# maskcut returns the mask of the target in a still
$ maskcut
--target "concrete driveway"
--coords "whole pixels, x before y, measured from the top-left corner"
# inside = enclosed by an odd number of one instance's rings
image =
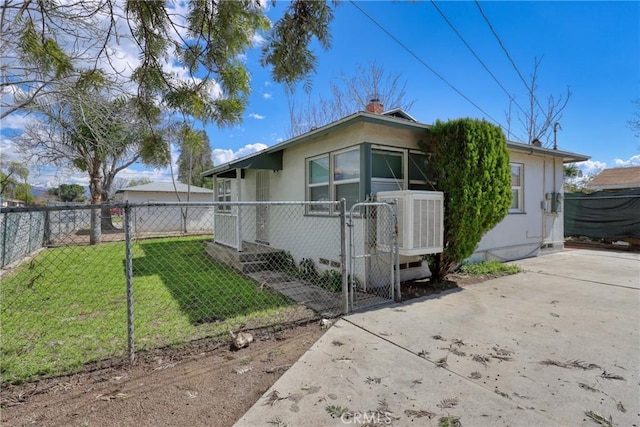
[[[474,285],[428,298],[349,316],[337,322],[238,422],[239,426],[279,425],[300,426],[388,425],[439,425],[444,417],[465,426],[592,426],[599,417],[601,425],[640,426],[640,255],[620,252],[574,250],[516,262],[527,272]]]

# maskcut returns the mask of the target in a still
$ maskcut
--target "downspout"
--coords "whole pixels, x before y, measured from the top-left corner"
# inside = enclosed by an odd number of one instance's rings
[[[543,171],[542,202],[541,229],[541,234],[540,249],[544,245],[545,239],[546,219],[548,207],[546,201],[545,193],[546,191],[546,159],[547,158],[543,157]]]
[[[551,241],[554,246],[557,240],[556,231],[556,221],[558,217],[557,211],[558,213],[557,199],[556,195],[557,193],[556,162],[556,158],[557,157],[553,156],[553,182],[552,201],[552,205],[554,208],[552,213],[553,215],[552,217],[553,225],[551,233]],[[555,143],[555,137],[554,140],[554,149],[557,149]]]

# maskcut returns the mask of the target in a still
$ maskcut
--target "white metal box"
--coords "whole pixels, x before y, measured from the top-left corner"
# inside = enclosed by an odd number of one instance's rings
[[[403,190],[405,191],[389,191],[377,193],[377,200],[386,202],[397,201],[398,240],[399,254],[409,256],[422,255],[438,253],[443,251],[443,240],[444,194],[440,192]]]

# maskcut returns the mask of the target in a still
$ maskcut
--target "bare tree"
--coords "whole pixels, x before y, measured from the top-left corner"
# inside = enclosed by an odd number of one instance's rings
[[[88,173],[91,204],[100,204],[108,196],[116,174],[139,159],[150,165],[165,165],[167,160],[168,144],[159,138],[160,133],[149,127],[148,117],[143,120],[136,116],[135,99],[113,98],[109,92],[112,84],[92,72],[90,77],[78,79],[74,82],[66,81],[66,90],[42,97],[30,104],[30,111],[34,112],[34,119],[18,139],[29,155],[32,162],[36,164],[71,167]],[[95,245],[101,241],[101,211],[97,208],[92,211],[90,242]],[[103,225],[108,227],[110,222]]]
[[[632,130],[636,137],[640,137],[640,98],[636,98],[633,102],[636,106],[636,110],[634,113],[634,117],[630,119],[626,122],[628,128]]]
[[[367,104],[373,99],[377,99],[386,108],[400,108],[404,110],[409,110],[416,100],[408,100],[406,93],[406,81],[402,81],[402,73],[388,74],[383,66],[371,61],[366,67],[361,64],[356,66],[355,74],[349,76],[343,72],[330,84],[331,95],[327,98],[321,97],[313,100],[307,93],[307,100],[301,107],[297,106],[291,93],[289,99],[290,127],[288,133],[292,137],[324,125],[353,113],[364,110]]]
[[[538,68],[543,58],[534,58],[534,65],[530,83],[527,87],[528,91],[528,103],[525,111],[522,115],[518,114],[519,121],[530,145],[539,142],[543,147],[555,147],[556,140],[552,135],[557,128],[559,122],[572,94],[569,87],[564,95],[555,96],[551,95],[547,98],[546,106],[542,105],[537,93],[538,89],[537,81],[538,77]],[[511,105],[507,117],[509,133],[511,129]]]

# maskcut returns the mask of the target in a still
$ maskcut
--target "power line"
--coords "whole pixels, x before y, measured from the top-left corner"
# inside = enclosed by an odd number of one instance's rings
[[[540,104],[538,100],[534,95],[533,88],[529,87],[529,86],[510,54],[508,50],[500,38],[492,24],[487,16],[484,12],[478,0],[474,0],[476,5],[491,31],[501,47],[503,51],[511,63],[513,67],[517,73],[520,79],[523,83],[533,98],[537,106],[544,112],[544,108]]]
[[[384,32],[419,62],[453,90],[486,116],[503,129],[506,129],[500,122],[495,119],[488,113],[474,102],[440,74],[430,66],[408,47],[400,40],[384,27],[352,0],[349,2],[354,6],[371,21]]]
[[[434,0],[430,0],[432,4],[437,11],[447,23],[454,32],[487,72],[515,105],[521,110],[523,114],[527,115],[526,111],[519,105],[515,99],[488,67],[474,50],[444,13],[438,6]]]

